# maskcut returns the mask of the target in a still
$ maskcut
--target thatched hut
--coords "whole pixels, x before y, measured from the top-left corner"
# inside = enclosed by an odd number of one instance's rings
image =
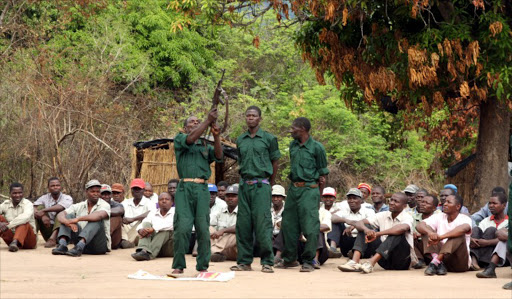
[[[173,139],[158,139],[150,141],[138,142],[134,143],[132,155],[132,169],[131,178],[142,178],[143,180],[151,183],[153,187],[153,191],[158,194],[167,190],[167,184],[169,180],[174,178],[178,179]],[[222,142],[225,161],[223,164],[211,163],[212,175],[209,180],[210,183],[216,183],[225,179],[225,172],[233,168],[236,163],[237,156],[236,153],[236,146],[225,140]],[[201,138],[201,139],[213,145],[213,138]]]

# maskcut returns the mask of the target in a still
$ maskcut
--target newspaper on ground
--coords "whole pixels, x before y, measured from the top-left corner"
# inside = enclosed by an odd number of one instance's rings
[[[227,282],[235,277],[235,271],[225,272],[202,272],[194,276],[186,276],[178,278],[174,278],[167,275],[155,275],[143,270],[139,270],[135,273],[127,275],[129,279],[145,280],[154,280],[177,281],[200,281],[223,282]]]

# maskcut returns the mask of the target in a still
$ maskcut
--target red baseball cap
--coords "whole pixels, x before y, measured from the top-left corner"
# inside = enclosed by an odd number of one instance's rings
[[[139,187],[137,188],[145,189],[145,182],[140,178],[136,178],[134,179],[133,179],[130,185],[130,188]]]

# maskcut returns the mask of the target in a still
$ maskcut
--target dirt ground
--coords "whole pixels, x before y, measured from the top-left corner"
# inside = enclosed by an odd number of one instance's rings
[[[21,250],[16,253],[9,252],[4,242],[0,246],[0,298],[202,298],[359,298],[363,297],[376,298],[512,298],[512,291],[502,290],[502,285],[512,280],[512,272],[510,267],[497,269],[498,279],[476,279],[475,272],[457,273],[449,273],[445,276],[424,277],[423,270],[395,271],[387,271],[377,268],[373,273],[365,275],[358,273],[342,273],[336,267],[347,259],[330,259],[321,269],[311,273],[299,273],[298,268],[282,270],[277,268],[275,274],[265,274],[260,272],[259,259],[255,260],[253,272],[237,272],[235,278],[228,282],[148,281],[127,279],[127,275],[134,273],[140,269],[159,275],[170,273],[172,258],[162,258],[146,262],[137,262],[130,257],[132,249],[116,250],[104,256],[84,255],[78,258],[51,255],[50,250],[43,247],[42,238],[39,238],[39,247],[34,250]],[[234,262],[227,261],[222,263],[210,263],[210,270],[227,272]],[[187,274],[194,274],[195,264],[194,257],[187,256]]]

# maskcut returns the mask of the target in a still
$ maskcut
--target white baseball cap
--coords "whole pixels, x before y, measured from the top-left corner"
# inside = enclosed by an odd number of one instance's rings
[[[336,193],[337,194],[335,189],[331,187],[326,187],[323,189],[322,196],[332,196],[336,197]]]
[[[286,197],[285,188],[283,186],[279,185],[275,185],[273,186],[272,187],[272,196],[274,196],[274,195]]]

